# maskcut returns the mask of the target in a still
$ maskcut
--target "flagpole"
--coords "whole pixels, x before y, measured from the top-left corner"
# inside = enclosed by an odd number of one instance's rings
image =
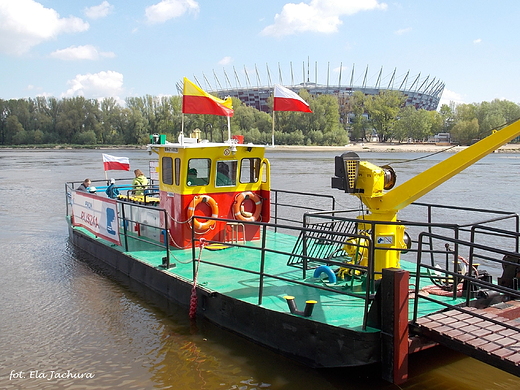
[[[227,116],[228,132],[228,140],[231,141],[231,137],[230,122],[230,118],[231,117]]]
[[[275,140],[274,142],[275,136],[275,112],[273,108],[273,112],[272,127],[272,147],[276,146],[275,145]]]
[[[107,170],[105,168],[105,163],[104,165],[105,158],[105,154],[102,154],[103,160],[103,164],[104,168],[105,176],[106,181],[108,181]]]
[[[179,142],[181,145],[185,142],[183,142],[184,138],[184,133],[183,135],[184,129],[184,113],[182,113],[181,118],[181,131],[179,135]]]

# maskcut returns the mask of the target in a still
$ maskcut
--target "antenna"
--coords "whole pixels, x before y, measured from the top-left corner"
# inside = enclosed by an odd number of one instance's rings
[[[417,92],[419,91],[428,80],[429,79],[429,75],[428,75],[421,85],[416,91]]]
[[[376,89],[380,89],[380,85],[382,70],[383,72],[383,67],[381,67],[376,83],[375,87]]]
[[[244,64],[244,71],[246,78],[246,84],[250,87],[251,87],[251,83],[247,72],[246,66]]]
[[[409,69],[405,76],[399,88],[399,90],[402,90],[403,89],[403,85],[404,83],[404,88],[406,88],[406,84],[410,70]]]
[[[326,79],[327,93],[329,89],[329,85],[330,69],[330,62],[328,62],[327,71],[327,81]]]
[[[260,77],[258,71],[256,63],[255,65],[255,69],[257,80],[257,87],[260,87],[261,83]]]
[[[232,88],[232,86],[227,74],[224,68],[223,70],[227,84],[229,85],[229,88]]]
[[[218,85],[221,91],[223,89],[217,76],[214,70],[213,71],[214,77],[216,82]]]
[[[239,78],[236,71],[235,67],[233,65],[233,69],[235,76],[235,78],[237,82],[239,87],[241,88],[243,86],[241,86]]]
[[[365,88],[366,88],[366,84],[368,72],[369,68],[368,65],[367,65],[365,73],[363,82],[362,87]]]
[[[420,72],[412,84],[410,88],[410,92],[413,88],[413,87],[418,81],[420,77],[421,73]]]
[[[202,84],[201,84],[195,75],[194,74],[194,78],[200,88],[202,88]]]
[[[388,89],[393,89],[393,85],[395,77],[396,69],[395,67],[394,70],[388,85]]]
[[[211,86],[211,85],[206,77],[204,73],[203,72],[203,77],[207,84],[209,88],[207,89],[212,90],[213,88]]]
[[[341,84],[342,70],[342,61],[340,64],[339,75],[338,84],[338,88],[341,88]]]

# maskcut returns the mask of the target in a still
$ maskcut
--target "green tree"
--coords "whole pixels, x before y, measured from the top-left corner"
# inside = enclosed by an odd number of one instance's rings
[[[6,144],[13,144],[18,145],[26,143],[26,133],[22,125],[19,121],[17,115],[11,115],[7,118],[6,129],[6,135],[5,133],[6,140]]]
[[[142,111],[137,108],[129,108],[123,110],[124,119],[117,125],[124,131],[123,136],[125,144],[139,144],[142,140],[146,140],[146,136],[150,134],[148,123],[147,119],[143,115]]]
[[[92,130],[87,130],[89,131],[86,131],[74,134],[73,138],[73,142],[74,144],[85,145],[96,145],[97,143],[97,137],[96,133]]]
[[[354,140],[367,140],[367,134],[370,128],[368,117],[366,113],[366,98],[363,92],[359,91],[355,91],[350,98],[349,102],[351,117],[350,116],[351,138]]]
[[[258,111],[254,108],[249,106],[240,105],[234,109],[234,114],[232,122],[239,131],[246,131],[254,127],[255,123],[255,111]]]
[[[455,120],[456,122],[465,121],[472,121],[472,120],[477,118],[477,106],[474,104],[460,104],[456,106],[455,107]]]
[[[445,104],[441,105],[441,107],[439,110],[440,117],[442,118],[442,130],[438,132],[450,133],[448,132],[450,132],[455,120],[455,107],[453,103],[449,105]]]
[[[376,95],[372,96],[366,100],[366,106],[370,121],[378,135],[380,142],[385,142],[392,138],[394,128],[400,109],[404,103],[406,98],[401,92],[395,91],[383,91]]]
[[[434,135],[436,134],[445,132],[444,129],[445,122],[440,112],[436,111],[427,111],[429,123],[430,123],[430,128],[428,136],[429,135]]]
[[[0,99],[0,144],[6,144],[6,131],[7,119],[9,115],[8,109],[7,106],[7,101],[2,99]]]
[[[308,132],[305,134],[308,144],[315,143],[313,142],[312,132],[322,132],[323,138],[319,145],[346,145],[349,141],[348,133],[345,127],[341,125],[340,118],[340,109],[338,100],[335,96],[329,95],[321,95],[314,99],[312,108],[315,114],[309,117],[312,119],[312,125]]]
[[[400,142],[410,139],[414,141],[426,141],[432,133],[432,122],[430,113],[426,110],[421,109],[419,110],[412,106],[407,106],[400,110],[399,120],[396,122],[394,130],[394,138]]]
[[[123,143],[123,138],[122,134],[119,134],[117,126],[117,119],[121,114],[121,108],[113,97],[103,99],[100,103],[100,124],[99,128],[100,130],[99,139],[102,144],[108,144],[106,143],[114,144]]]
[[[94,131],[100,138],[101,128],[99,120],[101,115],[98,102],[94,99],[86,99],[80,95],[79,97],[65,98],[62,102],[62,106],[57,118],[56,129],[63,142],[72,143],[75,136],[83,132]]]
[[[470,145],[478,136],[479,132],[479,128],[478,119],[474,118],[470,120],[465,120],[457,121],[453,127],[451,133],[452,141],[457,142],[462,145]]]
[[[492,130],[497,128],[520,117],[520,106],[514,103],[503,100],[496,99],[490,102],[482,102],[479,104],[475,104],[476,110],[476,116],[479,122],[479,133],[478,138],[480,139],[484,138],[490,134]]]
[[[45,137],[43,131],[39,130],[35,130],[31,135],[32,141],[30,142],[36,144],[40,144],[44,143]]]
[[[276,112],[276,143],[283,144],[316,145],[341,145],[348,142],[348,130],[354,139],[364,139],[374,128],[383,142],[392,138],[401,141],[411,138],[419,141],[426,140],[430,135],[442,132],[451,132],[457,142],[468,143],[486,136],[495,128],[520,117],[520,105],[509,101],[496,99],[490,102],[456,105],[442,105],[438,111],[415,110],[412,106],[401,110],[405,97],[397,91],[384,91],[376,96],[366,96],[358,90],[349,99],[330,95],[311,96],[307,90],[301,89],[298,94],[310,104],[313,114],[297,112]],[[217,142],[227,139],[227,117],[207,115],[181,115],[182,96],[159,97],[147,96],[126,98],[126,107],[120,106],[112,97],[99,101],[78,97],[61,99],[40,97],[33,99],[0,100],[0,143],[5,144],[47,143],[136,144],[146,143],[150,134],[155,133],[167,134],[168,139],[176,139],[184,121],[184,132],[188,135],[197,128],[201,130],[203,137]],[[244,105],[237,99],[233,97],[234,115],[231,119],[231,133],[244,135],[246,142],[271,143],[272,115]],[[272,96],[267,103],[272,106]]]

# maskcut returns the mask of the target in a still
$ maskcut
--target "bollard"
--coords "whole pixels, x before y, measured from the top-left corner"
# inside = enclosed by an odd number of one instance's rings
[[[306,301],[306,306],[304,311],[298,311],[294,296],[283,296],[286,301],[290,310],[291,314],[299,315],[305,317],[310,317],[312,314],[312,312],[317,301],[313,300],[310,300]]]
[[[382,309],[381,318],[382,322],[381,327],[381,360],[382,378],[397,385],[404,383],[408,378],[408,352],[409,348],[408,317],[409,272],[400,269],[390,268],[382,270],[382,279],[381,284],[382,294],[381,311]]]

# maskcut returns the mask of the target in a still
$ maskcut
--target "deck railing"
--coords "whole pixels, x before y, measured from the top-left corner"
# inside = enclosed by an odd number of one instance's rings
[[[336,201],[333,195],[311,194],[302,192],[272,189],[271,192],[271,217],[275,225],[280,222],[291,225],[297,224],[301,224],[303,213],[316,212],[327,210],[334,210],[336,206]]]
[[[267,279],[274,279],[296,285],[305,286],[310,288],[332,292],[339,295],[343,295],[365,300],[366,306],[362,329],[367,327],[369,303],[373,300],[375,293],[374,288],[359,292],[347,289],[342,285],[331,286],[326,283],[321,283],[317,280],[312,278],[309,280],[306,276],[306,270],[302,269],[302,276],[300,280],[287,278],[279,275],[266,272],[266,256],[272,254],[284,256],[288,259],[292,256],[301,258],[308,262],[325,264],[332,267],[345,267],[355,271],[367,272],[368,267],[345,263],[344,259],[338,258],[330,258],[326,259],[309,256],[303,253],[295,253],[291,251],[283,251],[275,249],[269,247],[267,240],[269,230],[283,229],[297,235],[302,233],[313,234],[322,232],[321,230],[308,227],[298,227],[289,225],[244,221],[244,226],[253,225],[259,226],[261,230],[261,238],[260,245],[241,244],[236,242],[226,242],[211,240],[201,240],[192,230],[192,242],[193,280],[195,280],[199,264],[202,264],[225,268],[254,275],[259,278],[257,304],[261,306],[264,296],[264,287]],[[223,244],[227,246],[236,247],[249,251],[255,251],[260,253],[260,260],[258,264],[258,269],[254,270],[241,267],[212,262],[203,258],[199,258],[198,253],[200,249],[201,241],[205,241],[204,245],[217,244]],[[350,233],[338,232],[332,237],[323,239],[323,245],[341,243],[354,236]],[[206,220],[213,220],[224,223],[237,221],[218,218],[202,217]],[[373,286],[373,276],[367,276],[367,285]]]
[[[119,220],[120,234],[124,250],[128,251],[132,249],[132,243],[137,242],[164,251],[163,263],[164,267],[169,267],[170,261],[170,249],[169,240],[164,238],[167,234],[162,221],[168,221],[168,214],[166,210],[158,207],[120,199],[115,199],[117,206],[117,212]],[[72,192],[80,183],[69,182],[65,184],[66,198],[66,216],[70,216],[72,212],[71,205]],[[139,217],[144,212],[148,212],[151,217],[149,222]],[[119,187],[126,189],[130,194],[133,190],[128,188],[128,185],[123,184]],[[144,199],[149,196],[153,196],[153,193],[144,194]],[[97,187],[100,191],[104,188]]]
[[[228,268],[255,275],[259,278],[257,302],[262,305],[266,280],[275,279],[289,283],[332,292],[364,300],[365,306],[363,329],[369,326],[369,310],[374,299],[380,273],[375,271],[374,259],[378,250],[400,251],[402,259],[417,263],[417,270],[411,274],[415,281],[414,319],[417,318],[419,300],[424,299],[435,301],[433,297],[425,298],[417,290],[424,277],[434,281],[454,281],[466,283],[468,291],[492,291],[493,295],[500,294],[520,298],[517,288],[498,286],[482,278],[476,278],[472,271],[476,261],[493,263],[498,268],[515,265],[511,260],[498,259],[496,255],[517,257],[520,240],[519,227],[519,217],[515,214],[492,210],[482,210],[417,203],[410,206],[423,210],[426,222],[400,221],[394,222],[362,221],[369,234],[360,235],[356,228],[364,211],[355,209],[323,211],[322,206],[314,206],[315,202],[307,202],[301,205],[281,200],[280,194],[303,197],[304,193],[285,191],[274,191],[273,209],[274,223],[241,221],[247,229],[247,225],[257,225],[261,232],[260,244],[212,241],[208,243],[218,243],[260,252],[258,268],[254,270],[212,262],[204,259],[199,260],[203,264]],[[169,217],[166,210],[153,206],[117,201],[123,229],[121,233],[126,251],[130,246],[129,241],[134,240],[151,245],[164,252],[163,267],[170,268],[170,252],[168,235],[163,226]],[[364,287],[363,291],[348,289],[348,282],[336,285],[307,281],[307,271],[320,265],[346,269],[350,275],[362,275]],[[412,235],[412,245],[408,250],[380,248],[376,245],[375,226],[381,223],[386,225],[403,224]],[[301,280],[287,278],[280,275],[266,272],[266,256],[272,254],[287,256],[287,266],[302,267]],[[298,237],[296,246],[290,251],[283,251],[269,246],[267,241],[268,231],[279,231]],[[436,222],[435,214],[439,213],[469,213],[474,220],[476,215],[485,214],[478,222],[459,224]],[[362,264],[349,260],[342,248],[345,241],[364,238],[351,244],[367,252],[366,262]],[[199,236],[192,232],[193,279],[196,273],[197,253],[200,242]],[[143,219],[133,215],[134,211],[156,213],[158,223],[143,223]],[[460,274],[458,256],[468,256],[467,266],[470,271],[467,275]],[[156,234],[142,235],[134,233],[129,227],[138,225],[151,230],[155,230]],[[282,209],[298,209],[300,220],[282,215]],[[310,194],[312,199],[325,200],[335,205],[333,197]],[[224,224],[237,221],[220,218],[202,217],[206,220],[214,220]],[[494,246],[476,244],[476,239],[489,239]],[[496,243],[507,241],[510,249],[496,249]],[[468,294],[466,305],[470,304],[477,296]],[[69,182],[66,186],[67,195],[75,187]],[[328,246],[327,250],[313,250],[317,245]],[[497,225],[504,222],[512,226],[507,229]],[[443,305],[451,305],[445,300],[437,300]],[[67,215],[70,215],[69,201],[67,199]]]
[[[419,306],[421,300],[435,303],[445,308],[453,309],[499,324],[516,331],[520,331],[520,327],[485,317],[468,308],[482,308],[510,300],[516,300],[520,299],[519,273],[520,269],[520,253],[518,252],[519,232],[481,225],[475,225],[470,228],[472,240],[468,241],[424,232],[420,234],[418,245],[418,254],[417,267],[415,275],[415,297],[412,322],[416,322],[418,318]],[[445,291],[451,296],[452,300],[441,299],[440,295],[420,293],[421,279],[429,279],[441,290]],[[503,245],[513,250],[502,249],[495,246],[479,244],[473,241],[477,235],[503,239],[503,243],[509,241],[509,245]],[[431,251],[430,246],[431,240],[442,240],[447,243],[445,251]],[[445,262],[451,263],[452,267],[440,267],[437,262]],[[483,267],[492,267],[498,274],[491,274]],[[461,253],[469,253],[467,258],[462,257]],[[511,216],[517,224],[518,216]]]

